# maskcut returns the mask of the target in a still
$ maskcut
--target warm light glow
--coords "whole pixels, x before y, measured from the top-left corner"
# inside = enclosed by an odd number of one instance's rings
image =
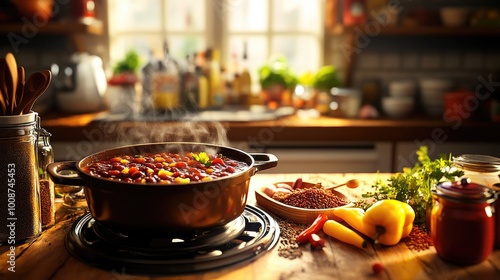
[[[298,96],[302,96],[305,92],[304,86],[300,85],[297,85],[295,89],[295,94]]]
[[[338,102],[334,101],[332,103],[331,101],[329,108],[332,110],[336,110],[340,107],[339,106]]]
[[[490,206],[486,206],[485,208],[485,212],[487,216],[488,217],[492,217],[493,215],[492,207]]]

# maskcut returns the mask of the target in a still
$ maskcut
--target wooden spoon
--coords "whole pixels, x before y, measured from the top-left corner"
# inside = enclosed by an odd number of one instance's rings
[[[31,95],[27,102],[25,107],[22,108],[22,113],[26,114],[30,112],[36,100],[46,91],[50,84],[52,77],[52,73],[48,70],[43,70],[45,71],[33,73],[30,77],[37,74],[31,83],[32,84],[28,84],[29,78],[26,84],[25,90],[29,88]]]
[[[0,87],[6,106],[8,106],[9,102],[9,96],[7,91],[6,80],[6,63],[4,58],[0,58]]]
[[[5,57],[5,59],[7,67],[7,71],[8,76],[6,80],[9,91],[7,94],[9,94],[10,106],[11,113],[13,113],[15,109],[16,105],[16,97],[18,81],[18,73],[17,64],[15,58],[12,53],[8,53]]]
[[[18,66],[18,82],[16,96],[16,105],[21,103],[21,101],[23,98],[24,93],[25,77],[25,71],[24,67],[20,66]]]
[[[38,90],[42,87],[42,85],[46,83],[46,77],[43,73],[39,72],[35,72],[28,77],[25,84],[23,97],[20,104],[17,105],[16,109],[15,114],[22,114],[32,99],[34,99],[36,95]]]
[[[6,102],[4,98],[4,94],[2,89],[1,88],[0,86],[0,108],[2,115],[6,115],[7,107]]]
[[[333,186],[324,187],[325,190],[330,190],[335,189],[342,186],[347,186],[349,188],[356,188],[360,185],[359,180],[355,179],[351,179],[345,183],[339,185]]]

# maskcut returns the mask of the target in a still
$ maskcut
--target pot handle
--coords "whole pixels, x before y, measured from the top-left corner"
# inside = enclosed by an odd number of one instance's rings
[[[249,155],[253,157],[255,161],[256,172],[267,169],[271,168],[276,167],[278,163],[278,159],[276,155],[265,153],[249,153]]]
[[[50,163],[47,167],[47,171],[49,175],[56,185],[57,184],[75,186],[83,186],[87,185],[87,181],[81,177],[79,172],[76,168],[76,161],[66,161],[60,162]]]

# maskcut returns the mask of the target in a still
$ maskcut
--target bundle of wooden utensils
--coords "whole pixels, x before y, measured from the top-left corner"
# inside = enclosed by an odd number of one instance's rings
[[[7,53],[5,58],[0,58],[0,116],[15,115],[20,115],[29,113],[32,109],[34,103],[47,89],[51,82],[52,76],[51,72],[48,70],[32,73],[25,81],[25,71],[23,67],[17,65],[14,55],[11,53]]]

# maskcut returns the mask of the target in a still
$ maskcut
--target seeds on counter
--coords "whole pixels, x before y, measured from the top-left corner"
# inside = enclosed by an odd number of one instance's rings
[[[423,229],[419,226],[414,226],[413,229],[410,234],[406,237],[401,240],[407,245],[407,247],[411,250],[417,251],[417,252],[426,250],[430,248],[433,244],[432,239],[428,231],[427,231]]]
[[[348,201],[334,194],[327,190],[320,188],[312,188],[296,189],[289,193],[277,192],[271,197],[280,202],[291,206],[309,209],[321,209],[332,208],[342,206],[348,204]]]
[[[281,257],[292,260],[301,257],[303,253],[302,249],[296,241],[297,236],[307,228],[307,225],[298,224],[288,220],[275,216],[274,217],[278,224],[280,229],[280,241],[278,245],[278,255]]]

